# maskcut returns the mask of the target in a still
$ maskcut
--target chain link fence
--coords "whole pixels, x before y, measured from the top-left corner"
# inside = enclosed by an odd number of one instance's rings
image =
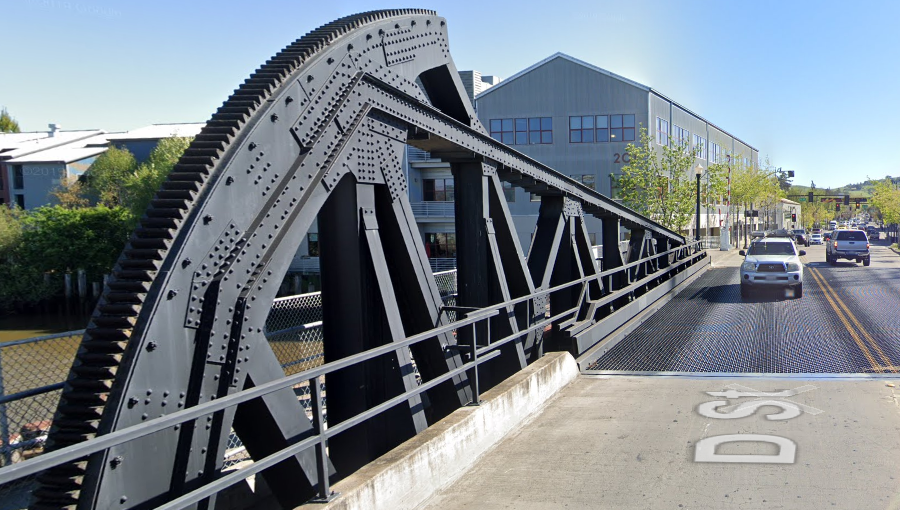
[[[60,398],[61,391],[84,332],[80,330],[16,341],[0,344],[0,467],[8,465],[40,454]],[[321,292],[317,292],[274,299],[265,327],[265,336],[287,376],[319,366],[324,363]],[[0,510],[23,508],[27,506],[31,483],[30,478],[11,486],[0,487]],[[433,273],[444,306],[456,305],[457,282],[456,270]],[[226,468],[251,460],[239,438],[232,432],[227,443],[224,464]],[[308,417],[312,417],[311,392],[308,382],[294,386],[295,393]],[[324,376],[319,381],[327,426],[327,404]],[[413,358],[414,371],[418,384],[422,382]],[[456,321],[455,312],[447,311],[448,319]]]

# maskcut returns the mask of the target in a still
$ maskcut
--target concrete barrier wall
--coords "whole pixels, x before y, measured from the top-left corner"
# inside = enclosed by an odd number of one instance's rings
[[[461,475],[483,454],[509,433],[532,419],[557,392],[575,379],[579,372],[574,359],[567,353],[549,353],[541,359],[484,394],[482,406],[461,408],[447,417],[334,486],[333,490],[341,493],[337,499],[327,504],[310,504],[299,507],[304,510],[379,510],[413,509],[431,497],[436,491],[452,482]]]

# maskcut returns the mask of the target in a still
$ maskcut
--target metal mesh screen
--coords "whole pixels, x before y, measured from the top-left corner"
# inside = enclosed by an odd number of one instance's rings
[[[65,380],[81,340],[83,330],[0,344],[0,467],[40,454],[62,391],[51,387]],[[324,364],[321,292],[317,292],[275,299],[266,322],[265,334],[273,351],[288,376]],[[455,305],[457,288],[456,270],[434,273],[435,280],[444,305]],[[26,504],[31,484],[29,479],[11,486],[0,486],[0,510],[5,510],[7,503],[14,505],[22,497]],[[226,445],[225,468],[250,459],[238,437],[232,432]],[[312,417],[310,386],[305,382],[293,388],[308,417]],[[327,416],[325,382],[323,377],[318,380],[322,391],[322,407]],[[422,382],[414,358],[412,362],[418,385]],[[45,390],[33,395],[20,395],[40,388]],[[447,312],[450,320],[456,320],[455,312]]]

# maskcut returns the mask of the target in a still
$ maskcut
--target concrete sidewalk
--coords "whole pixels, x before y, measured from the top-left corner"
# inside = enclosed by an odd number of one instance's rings
[[[739,248],[734,247],[730,250],[726,251],[722,251],[719,249],[711,249],[705,250],[711,259],[711,267],[715,268],[722,267],[739,267],[744,258],[739,255]]]
[[[494,509],[540,510],[553,509],[618,510],[637,509],[825,509],[897,508],[900,498],[900,472],[895,461],[900,455],[900,402],[895,379],[854,377],[844,379],[582,376],[565,388],[532,423],[510,434],[457,481],[439,492],[420,508],[429,510]],[[783,392],[777,396],[756,397],[753,392]],[[739,392],[750,392],[751,396],[734,396]]]

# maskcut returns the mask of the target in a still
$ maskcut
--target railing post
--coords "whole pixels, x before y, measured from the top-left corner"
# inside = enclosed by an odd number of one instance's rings
[[[10,442],[11,441],[6,404],[2,403],[0,406],[0,449],[2,449],[2,458],[3,462],[0,465],[7,466],[12,463],[12,450]],[[2,367],[2,348],[0,348],[0,397],[5,396],[3,368]]]
[[[330,486],[326,438],[323,435],[325,427],[324,424],[324,414],[321,399],[321,389],[319,385],[318,378],[312,378],[308,383],[311,390],[311,400],[313,419],[313,427],[315,432],[319,439],[316,449],[316,465],[318,473],[318,479],[319,497],[313,500],[317,502],[328,502],[340,495],[331,491]]]
[[[474,372],[472,379],[473,381],[473,401],[468,405],[473,406],[480,406],[480,389],[478,372],[479,367],[477,363],[477,331],[476,326],[477,322],[473,322],[471,325],[472,329],[472,341],[471,350],[472,360],[474,364],[473,372]],[[490,326],[490,322],[488,318],[488,329]]]

